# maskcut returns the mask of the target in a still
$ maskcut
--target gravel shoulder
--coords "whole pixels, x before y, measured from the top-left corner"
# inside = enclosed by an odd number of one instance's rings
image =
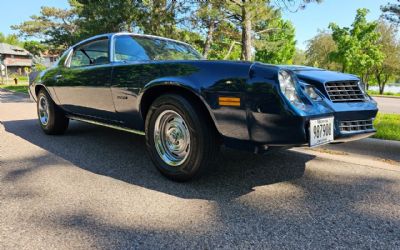
[[[400,168],[397,161],[383,161],[386,155],[372,153],[376,151],[374,147],[362,153],[342,144],[334,148],[314,150],[303,148],[273,152],[263,156],[231,150],[223,149],[214,173],[197,181],[186,183],[176,183],[166,180],[155,170],[146,154],[143,137],[72,121],[69,131],[63,136],[46,136],[40,130],[35,117],[35,105],[28,99],[0,91],[0,249],[141,249],[168,248],[181,249],[192,248],[211,249],[294,248],[298,249],[351,248],[400,249]]]

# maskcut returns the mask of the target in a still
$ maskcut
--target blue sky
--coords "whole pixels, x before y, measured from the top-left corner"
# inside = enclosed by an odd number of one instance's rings
[[[303,49],[305,48],[305,42],[311,38],[320,30],[327,29],[330,22],[334,22],[341,26],[350,26],[354,19],[357,9],[362,8],[366,8],[370,10],[370,12],[367,17],[370,20],[375,20],[379,18],[381,14],[380,6],[393,1],[385,0],[325,0],[320,4],[310,4],[303,10],[293,13],[286,11],[283,16],[286,19],[292,21],[296,29],[296,33],[297,47]]]
[[[394,0],[325,0],[320,4],[309,4],[306,9],[293,13],[287,11],[283,14],[284,18],[292,21],[296,29],[297,48],[305,49],[305,42],[313,37],[319,29],[327,29],[330,22],[335,22],[342,26],[349,26],[352,22],[358,8],[367,8],[371,11],[367,18],[371,20],[377,19],[381,15],[380,6],[385,4],[389,1],[394,2]],[[31,15],[39,13],[41,6],[53,6],[63,8],[68,8],[68,0],[2,0],[0,6],[1,10],[0,21],[0,31],[5,34],[16,33],[9,27],[14,24],[18,24],[25,20],[28,20]]]

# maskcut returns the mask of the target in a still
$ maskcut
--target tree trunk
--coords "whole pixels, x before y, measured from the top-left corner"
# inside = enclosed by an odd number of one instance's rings
[[[252,60],[252,36],[251,38],[252,25],[250,13],[248,13],[246,9],[246,5],[243,4],[242,9],[242,50],[241,57],[243,60],[250,61]]]
[[[212,42],[214,31],[216,27],[216,23],[213,21],[211,21],[208,27],[208,30],[206,39],[203,51],[203,55],[206,59],[207,58]]]
[[[386,84],[387,83],[389,79],[389,75],[385,75],[385,76],[382,83],[382,93],[383,95]]]
[[[376,78],[378,85],[379,90],[379,94],[383,94],[383,90],[382,85],[381,77],[380,73],[377,72],[376,74]]]
[[[362,76],[362,83],[366,84],[365,85],[365,89],[364,89],[365,91],[369,89],[369,82],[370,74],[371,73],[367,72]]]

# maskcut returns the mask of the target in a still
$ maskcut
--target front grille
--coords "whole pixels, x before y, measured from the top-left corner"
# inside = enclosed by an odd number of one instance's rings
[[[373,119],[368,119],[370,120],[361,120],[345,121],[341,121],[340,126],[340,131],[343,133],[362,132],[363,131],[373,130]]]
[[[358,81],[336,81],[332,82],[327,82],[325,85],[327,93],[332,102],[352,102],[361,101],[365,100],[365,96],[360,87],[358,83]]]

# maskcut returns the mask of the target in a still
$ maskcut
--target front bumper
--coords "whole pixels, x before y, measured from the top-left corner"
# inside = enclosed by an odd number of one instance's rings
[[[304,146],[309,144],[309,132],[310,120],[329,117],[334,117],[334,143],[344,142],[362,139],[373,135],[376,131],[373,127],[373,125],[354,131],[344,131],[341,127],[341,123],[362,120],[368,120],[372,121],[376,116],[378,110],[374,107],[369,109],[357,109],[354,107],[350,110],[342,110],[339,112],[330,112],[319,114],[315,114],[307,116],[285,115],[274,115],[263,113],[252,113],[252,121],[249,125],[250,141],[256,145],[275,146]]]
[[[333,143],[340,143],[352,141],[358,140],[362,139],[367,138],[375,134],[376,132],[375,128],[374,130],[365,132],[353,133],[344,135],[335,139]]]

